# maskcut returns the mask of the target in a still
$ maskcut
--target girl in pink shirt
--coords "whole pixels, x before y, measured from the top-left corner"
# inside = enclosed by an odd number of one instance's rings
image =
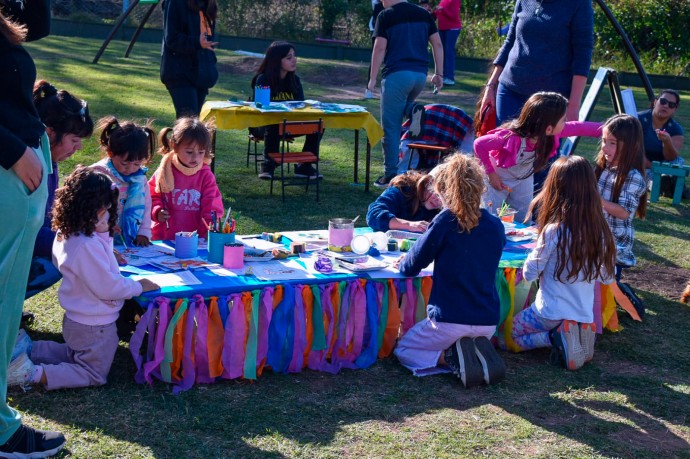
[[[64,278],[58,292],[59,302],[65,311],[63,319],[63,335],[65,342],[41,341],[32,342],[25,333],[20,333],[15,352],[18,356],[9,367],[8,383],[25,387],[31,384],[43,384],[47,390],[93,386],[105,384],[119,341],[115,322],[125,300],[160,287],[146,278],[138,281],[121,276],[113,251],[113,233],[117,223],[117,205],[119,193],[116,185],[105,172],[91,167],[79,167],[65,179],[65,185],[57,190],[52,225],[57,232],[53,247],[53,261]]]
[[[153,221],[152,232],[154,240],[174,240],[177,232],[188,232],[197,231],[200,237],[207,237],[208,228],[204,222],[211,222],[212,211],[219,216],[223,216],[223,206],[221,194],[209,165],[211,161],[211,134],[208,126],[195,117],[182,117],[177,120],[172,128],[164,128],[159,135],[160,146],[159,151],[163,158],[159,167],[149,182],[152,204],[151,216]]]
[[[518,119],[509,122],[476,139],[474,145],[475,154],[483,164],[489,180],[489,186],[483,202],[493,204],[494,209],[499,208],[504,201],[517,211],[516,220],[523,221],[534,192],[533,173],[547,167],[549,158],[555,156],[560,143],[560,139],[571,136],[585,136],[598,137],[601,133],[601,124],[592,122],[566,122],[566,112],[568,100],[560,94],[551,92],[538,92],[530,97],[525,104]]]

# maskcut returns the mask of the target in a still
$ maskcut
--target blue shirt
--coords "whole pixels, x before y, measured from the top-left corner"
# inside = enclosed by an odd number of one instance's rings
[[[404,192],[410,192],[409,187],[405,187],[404,191],[396,187],[392,186],[386,189],[374,202],[370,204],[366,217],[368,225],[375,231],[381,231],[385,232],[389,230],[389,223],[391,219],[396,217],[402,219],[410,221],[420,221],[424,220],[429,221],[438,214],[439,210],[428,210],[420,203],[419,207],[413,215],[410,203],[405,197]]]
[[[438,31],[432,15],[419,6],[410,4],[406,2],[401,2],[383,10],[379,15],[376,21],[374,37],[381,37],[387,39],[387,45],[383,63],[382,78],[397,71],[412,71],[426,74],[429,66],[429,59],[427,45],[430,36]]]
[[[653,126],[652,117],[652,108],[638,113],[638,117],[643,129],[643,134],[645,153],[646,158],[650,161],[666,161],[663,154],[663,144],[658,138]],[[661,129],[665,130],[671,137],[684,135],[683,129],[672,117],[664,125]]]
[[[590,68],[594,42],[593,29],[593,12],[591,0],[517,0],[507,37],[493,64],[504,67],[498,82],[517,93],[528,96],[540,91],[555,91],[569,98],[573,75],[587,76]]]
[[[489,214],[485,209],[481,210],[480,224],[469,232],[460,232],[457,219],[451,211],[444,209],[432,222],[426,232],[421,235],[410,251],[401,261],[399,269],[404,276],[414,276],[433,261],[434,265],[433,284],[427,309],[428,317],[436,321],[472,325],[498,325],[500,312],[500,304],[495,281],[497,269],[506,240],[504,227],[498,218]]]

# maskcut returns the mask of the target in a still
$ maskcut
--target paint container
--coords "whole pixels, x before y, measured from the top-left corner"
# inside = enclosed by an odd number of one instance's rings
[[[239,269],[244,267],[244,245],[241,243],[230,243],[225,245],[223,249],[224,253],[223,260],[223,267],[229,269]]]
[[[208,231],[208,261],[213,263],[222,264],[224,260],[224,246],[227,244],[235,243],[235,233],[226,233],[214,232]]]
[[[328,243],[328,249],[337,252],[347,252],[351,251],[351,242],[354,236],[354,222],[352,219],[337,218],[329,220]]]
[[[175,257],[184,259],[197,257],[198,252],[198,236],[196,232],[192,233],[188,232],[178,232],[175,236]]]
[[[408,239],[404,239],[400,241],[400,251],[404,252],[408,252],[412,247],[416,241],[417,240]]]
[[[367,254],[371,246],[371,242],[366,236],[362,235],[358,235],[351,239],[350,247],[352,252],[359,255]]]
[[[398,245],[396,240],[394,239],[389,239],[387,244],[387,248],[389,252],[393,252],[398,250]]]

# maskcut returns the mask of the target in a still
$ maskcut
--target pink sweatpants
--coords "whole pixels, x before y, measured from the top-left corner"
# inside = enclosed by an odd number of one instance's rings
[[[119,342],[115,323],[97,326],[86,325],[78,323],[64,316],[63,321],[63,336],[66,343],[59,343],[52,341],[34,341],[30,358],[34,363],[43,367],[47,382],[45,388],[49,390],[105,385]]]
[[[459,324],[442,322],[436,322],[428,318],[415,324],[399,341],[394,352],[402,365],[409,369],[417,376],[423,376],[448,372],[450,371],[437,365],[442,352],[446,350],[458,340],[464,337],[469,337],[473,338],[482,336],[490,339],[496,330],[496,326],[483,326]]]

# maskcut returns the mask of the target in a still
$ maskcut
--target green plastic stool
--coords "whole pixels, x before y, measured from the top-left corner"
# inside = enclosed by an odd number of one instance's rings
[[[652,177],[653,177],[650,201],[656,203],[659,199],[662,173],[663,174],[677,177],[673,197],[672,205],[679,205],[681,201],[686,176],[690,175],[690,166],[665,163],[654,161],[652,164]]]

